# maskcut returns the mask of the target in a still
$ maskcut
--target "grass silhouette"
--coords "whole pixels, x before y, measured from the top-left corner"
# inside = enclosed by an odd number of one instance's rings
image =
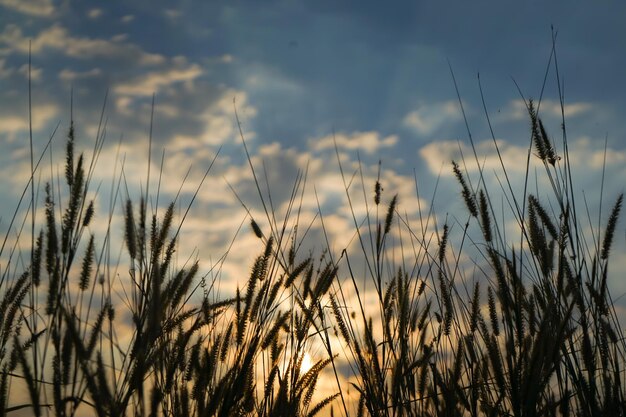
[[[305,175],[296,177],[286,215],[277,219],[268,194],[262,190],[242,132],[243,144],[270,230],[262,230],[256,218],[249,221],[263,248],[253,264],[246,282],[229,298],[219,298],[214,285],[198,277],[199,263],[192,260],[179,267],[174,258],[187,211],[177,217],[175,200],[163,209],[149,207],[149,186],[138,196],[129,196],[123,170],[116,176],[112,207],[123,206],[123,224],[115,225],[111,208],[104,238],[91,234],[89,226],[97,220],[90,187],[104,139],[99,132],[91,158],[75,154],[74,121],[70,125],[66,144],[64,177],[52,179],[44,187],[43,210],[37,210],[38,194],[34,180],[39,169],[31,150],[31,178],[24,190],[23,199],[30,189],[29,215],[20,219],[17,209],[11,224],[22,222],[21,231],[31,222],[30,236],[20,234],[14,243],[7,234],[0,252],[7,259],[0,278],[0,413],[66,416],[189,416],[313,416],[319,413],[382,416],[617,416],[626,414],[626,401],[623,387],[626,346],[607,284],[611,251],[624,195],[617,196],[603,229],[587,233],[577,204],[564,120],[560,155],[540,118],[540,102],[526,101],[530,130],[524,191],[515,194],[502,158],[502,190],[489,189],[479,157],[474,153],[478,182],[468,176],[468,161],[450,162],[467,212],[465,222],[439,222],[432,212],[419,213],[419,230],[402,212],[402,200],[383,193],[381,183],[361,184],[367,208],[365,218],[357,218],[351,187],[337,154],[360,251],[302,253],[299,231]],[[538,158],[547,187],[534,194],[528,192],[531,158]],[[519,234],[507,235],[493,196],[501,192]],[[128,275],[117,278],[110,247],[124,245]],[[336,383],[336,393],[322,398],[314,397],[321,378]],[[481,279],[470,279],[463,253],[470,244],[479,254],[469,266]],[[29,241],[29,265],[20,271],[16,257],[23,241]],[[312,345],[321,346],[324,357],[306,366],[302,365]],[[353,377],[348,383],[340,365],[347,364]],[[364,260],[364,275],[354,268],[356,258]],[[129,327],[131,336],[121,338],[119,324]],[[123,302],[116,301],[116,287],[124,288]],[[350,402],[349,389],[357,390],[357,402]]]

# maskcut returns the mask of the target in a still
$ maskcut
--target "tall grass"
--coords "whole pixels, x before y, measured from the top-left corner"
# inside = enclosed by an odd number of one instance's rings
[[[0,413],[66,416],[235,416],[313,416],[321,412],[361,416],[487,416],[626,415],[624,373],[626,346],[608,287],[609,260],[624,196],[617,197],[602,228],[586,232],[592,222],[580,214],[564,128],[560,147],[551,140],[540,116],[540,104],[528,100],[529,144],[524,189],[517,193],[502,159],[502,189],[491,190],[477,154],[473,179],[466,160],[450,162],[466,212],[464,220],[442,219],[420,207],[418,220],[402,214],[402,200],[384,193],[380,179],[373,184],[361,183],[364,202],[353,201],[353,186],[339,164],[353,218],[357,248],[335,253],[321,245],[321,252],[301,252],[312,224],[302,224],[301,215],[307,172],[297,173],[285,213],[279,216],[260,182],[242,132],[242,142],[266,217],[254,219],[248,207],[250,228],[259,240],[259,252],[246,279],[231,297],[219,297],[217,283],[200,276],[199,260],[190,258],[181,265],[175,255],[189,206],[177,217],[177,198],[164,208],[158,208],[159,188],[150,195],[150,173],[143,193],[130,197],[123,166],[112,184],[111,209],[105,219],[98,218],[91,183],[104,140],[99,132],[90,158],[76,154],[73,119],[66,140],[63,175],[43,185],[43,207],[39,209],[35,181],[41,171],[33,156],[29,213],[23,218],[15,214],[0,253],[5,259],[0,278]],[[30,219],[32,228],[26,268],[18,263],[21,232]],[[536,158],[542,169],[536,193],[528,193],[532,158]],[[319,381],[333,385],[334,395],[318,396]],[[303,365],[310,350],[322,351],[322,357],[307,367]],[[95,236],[90,226],[97,222],[107,225],[105,237]],[[359,219],[354,208],[360,202],[366,206],[366,216]],[[510,235],[505,219],[515,222],[517,235]],[[124,256],[116,265],[115,248],[123,248]],[[7,235],[20,223],[15,243]],[[496,195],[504,195],[505,207],[498,207]],[[196,195],[211,170],[212,163],[199,183]],[[356,390],[358,398],[353,402],[349,391]],[[508,218],[495,214],[507,208]],[[344,374],[345,363],[353,375]]]
[[[471,181],[464,161],[451,163],[467,213],[467,220],[437,225],[435,217],[420,211],[421,227],[417,231],[407,218],[401,218],[396,195],[383,207],[379,181],[373,187],[373,207],[363,220],[353,216],[365,272],[356,272],[351,260],[360,254],[345,254],[344,259],[350,278],[348,288],[340,280],[336,299],[332,300],[333,313],[348,353],[359,395],[355,415],[390,416],[458,415],[481,416],[626,415],[626,401],[624,387],[626,345],[607,286],[611,249],[624,196],[617,196],[603,228],[585,232],[593,222],[580,216],[563,118],[562,154],[558,154],[535,105],[532,100],[526,102],[530,124],[530,138],[524,188],[517,194],[501,157],[501,189],[490,190],[479,158],[474,152],[478,181]],[[538,158],[544,178],[535,178],[536,183],[549,184],[533,194],[527,192],[531,169],[531,158]],[[353,316],[344,307],[351,303],[342,294],[355,291],[359,306]],[[516,237],[506,231],[509,218],[517,227]],[[504,195],[505,207],[497,207],[493,195]],[[374,290],[362,294],[363,280],[373,284]],[[375,300],[376,309],[365,308],[368,297]],[[464,252],[478,254],[468,265]],[[348,197],[350,186],[344,181]],[[404,248],[398,257],[397,246]],[[500,214],[508,208],[508,217]],[[468,242],[474,251],[467,251]]]
[[[64,176],[45,184],[43,218],[32,221],[43,226],[33,239],[32,262],[25,271],[13,276],[14,245],[3,270],[0,341],[2,414],[27,409],[31,414],[64,416],[85,415],[112,416],[135,415],[316,415],[338,395],[312,400],[321,371],[333,360],[325,357],[305,368],[302,363],[313,340],[325,332],[322,302],[334,279],[338,269],[324,257],[302,256],[298,252],[297,226],[288,232],[289,216],[281,226],[270,215],[271,230],[263,232],[253,219],[250,226],[259,238],[262,251],[252,266],[247,283],[230,299],[218,299],[215,283],[198,276],[199,260],[188,260],[182,268],[177,266],[175,252],[188,208],[180,220],[176,221],[176,200],[159,213],[158,207],[148,210],[149,195],[121,198],[128,186],[122,166],[113,186],[112,207],[107,219],[107,234],[100,242],[90,231],[91,223],[97,221],[94,200],[89,200],[91,180],[103,142],[99,134],[90,163],[83,154],[75,155],[74,125],[72,120],[65,148]],[[115,245],[122,245],[127,255],[115,266]],[[114,212],[119,208],[124,222],[114,225]],[[212,163],[196,190],[196,195],[210,170]],[[301,185],[294,184],[294,202]],[[123,269],[129,270],[126,276],[118,276]],[[123,241],[111,242],[117,234]],[[33,219],[40,212],[32,208]],[[124,233],[113,233],[116,226]]]

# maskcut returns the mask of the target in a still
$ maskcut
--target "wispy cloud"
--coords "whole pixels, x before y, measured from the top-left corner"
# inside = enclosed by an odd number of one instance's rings
[[[16,134],[29,130],[29,126],[28,113],[18,111],[22,109],[15,109],[12,113],[6,108],[0,112],[0,135],[6,134],[9,142],[15,141]],[[32,129],[36,131],[44,127],[59,114],[59,110],[57,106],[53,104],[48,104],[36,103],[33,107]]]
[[[579,138],[570,145],[570,150],[569,154],[572,165],[581,168],[587,167],[593,170],[600,171],[604,166],[609,167],[614,167],[626,169],[626,150],[614,149],[609,148],[605,150],[603,141],[586,137]]]
[[[574,117],[582,115],[591,111],[595,106],[589,102],[585,102],[563,103],[563,109],[558,101],[548,99],[544,99],[539,104],[535,102],[535,107],[539,107],[539,112],[540,116],[546,116],[560,118],[562,114],[562,109],[564,117]],[[505,114],[512,120],[524,120],[528,119],[528,112],[526,104],[523,100],[519,99],[517,100],[513,100],[509,103],[509,107]]]
[[[87,16],[91,19],[96,19],[100,18],[103,14],[103,10],[99,8],[92,8],[94,9],[90,9],[87,13]]]
[[[182,13],[180,10],[172,9],[167,9],[163,11],[164,16],[172,20],[176,20],[181,17]]]
[[[602,171],[607,170],[606,178],[620,178],[626,175],[626,151],[618,149],[604,149],[604,140],[594,140],[584,136],[579,138],[571,137],[568,142],[568,158],[575,181],[580,190],[585,189],[589,190],[591,184],[598,184],[602,175]],[[509,175],[509,180],[515,182],[524,177],[527,167],[527,159],[529,155],[529,150],[527,146],[518,146],[507,140],[500,139],[496,141],[497,149],[492,139],[477,142],[475,147],[478,162],[482,168],[486,177],[490,177],[494,174],[501,175],[504,167]],[[421,148],[419,153],[425,162],[431,174],[449,177],[453,176],[451,165],[452,159],[461,164],[465,161],[463,168],[470,174],[478,174],[478,168],[473,151],[469,145],[462,142],[452,141],[435,141]],[[529,175],[533,176],[544,169],[533,148],[530,150]],[[612,189],[618,192],[619,185],[609,181]],[[562,151],[557,148],[557,153],[561,155]]]
[[[42,78],[43,70],[42,68],[31,65],[29,69],[29,64],[23,64],[18,70],[17,72],[22,75],[25,79],[29,79],[29,76],[32,81],[40,81]]]
[[[60,80],[67,81],[73,81],[77,79],[80,79],[96,77],[102,75],[101,69],[97,68],[92,68],[91,70],[83,71],[82,72],[78,71],[74,71],[70,69],[65,69],[61,70],[58,76]]]
[[[450,165],[452,160],[459,162],[463,159],[472,161],[467,164],[468,171],[473,172],[478,170],[478,166],[474,162],[473,152],[470,146],[461,141],[439,140],[430,143],[420,149],[419,154],[426,163],[432,175],[454,176]],[[485,171],[491,172],[495,170],[500,170],[502,165],[500,159],[502,157],[502,162],[511,172],[524,172],[526,168],[526,156],[528,152],[527,148],[515,145],[503,140],[497,140],[498,150],[492,140],[485,140],[476,143],[476,151],[479,162]]]
[[[334,148],[336,143],[338,148],[351,151],[358,150],[364,151],[368,154],[373,154],[382,148],[393,147],[398,141],[398,135],[391,135],[383,138],[379,132],[371,131],[369,132],[355,132],[351,134],[346,134],[340,133],[319,138],[309,140],[310,147],[315,151],[320,151]]]
[[[412,111],[405,116],[403,120],[404,126],[412,129],[419,134],[428,136],[447,123],[456,122],[461,119],[461,111],[460,113],[458,102],[451,100],[445,102],[425,104],[420,105],[417,109]]]
[[[7,66],[6,59],[0,59],[0,79],[6,78],[13,74],[15,70],[14,68],[8,67]]]
[[[55,12],[55,8],[51,0],[0,0],[0,5],[18,12],[35,17],[51,17]]]
[[[81,37],[72,36],[65,27],[57,24],[43,30],[33,38],[23,35],[21,27],[10,23],[0,35],[0,44],[5,44],[10,51],[28,54],[30,49],[33,54],[38,54],[46,50],[52,50],[57,51],[69,57],[84,60],[96,58],[123,59],[143,65],[153,65],[162,64],[166,59],[160,54],[148,53],[135,44],[119,42],[99,38]]]
[[[114,88],[114,92],[123,96],[150,96],[164,88],[177,83],[184,82],[190,82],[202,75],[204,70],[196,63],[183,68],[171,68],[159,71],[154,71],[143,74],[135,79],[119,84]]]

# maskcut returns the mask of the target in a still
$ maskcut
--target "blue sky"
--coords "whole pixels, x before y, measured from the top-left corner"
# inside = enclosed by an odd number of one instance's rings
[[[182,201],[189,201],[201,175],[222,148],[188,220],[189,251],[214,262],[226,249],[247,214],[228,187],[230,183],[253,212],[260,216],[260,206],[239,138],[233,108],[234,99],[256,168],[266,165],[275,205],[283,208],[297,172],[310,164],[304,218],[312,220],[317,210],[313,186],[331,227],[334,249],[347,245],[354,226],[346,207],[333,142],[334,134],[342,162],[350,173],[361,159],[366,187],[372,189],[381,159],[385,190],[415,200],[414,172],[427,204],[440,176],[434,210],[440,218],[460,207],[457,184],[451,176],[450,159],[459,157],[459,147],[469,153],[469,143],[449,67],[454,72],[474,140],[489,171],[498,167],[476,80],[479,73],[490,117],[508,169],[519,175],[525,163],[529,126],[515,81],[525,97],[539,98],[547,65],[551,63],[541,111],[549,131],[559,138],[560,112],[552,51],[552,26],[556,35],[556,51],[565,100],[568,135],[580,188],[591,202],[598,202],[605,138],[609,149],[606,168],[605,209],[622,190],[626,174],[625,80],[626,6],[614,1],[585,2],[403,1],[247,1],[219,2],[0,0],[0,134],[3,195],[14,197],[1,201],[3,233],[29,174],[27,62],[30,41],[32,57],[33,126],[36,152],[41,153],[57,123],[60,129],[52,143],[53,152],[62,151],[69,120],[71,89],[80,147],[91,150],[106,93],[106,139],[96,179],[105,191],[122,159],[129,189],[137,193],[145,180],[151,100],[155,94],[153,164],[165,152],[163,195],[173,197],[191,166],[191,177],[183,186]],[[246,229],[222,271],[232,281],[260,247]],[[625,234],[622,222],[616,239],[623,249]],[[58,164],[48,162],[41,172],[57,172]],[[407,203],[405,210],[414,216],[416,204]],[[597,216],[597,204],[590,206],[592,216]],[[320,237],[317,225],[310,234]]]

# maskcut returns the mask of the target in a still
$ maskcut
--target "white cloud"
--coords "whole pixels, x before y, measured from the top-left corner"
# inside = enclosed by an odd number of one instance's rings
[[[528,151],[527,146],[518,146],[504,140],[497,140],[499,155],[492,140],[488,139],[477,143],[476,150],[479,162],[486,172],[501,172],[503,163],[508,173],[525,173]],[[435,141],[421,148],[419,154],[426,162],[432,175],[439,175],[452,176],[451,161],[454,160],[461,165],[462,155],[467,163],[467,172],[477,172],[478,170],[472,149],[463,142],[451,141]],[[578,139],[568,141],[569,161],[574,170],[578,172],[587,172],[589,176],[599,173],[605,161],[604,141],[595,142],[586,136]],[[606,149],[606,167],[618,167],[626,165],[626,151],[613,149]],[[530,160],[531,167],[542,165],[532,148]]]
[[[322,208],[328,235],[332,247],[339,250],[347,246],[356,244],[354,221],[348,205],[342,178],[334,158],[328,158],[333,151],[326,148],[324,152],[309,152],[285,147],[277,142],[260,145],[254,150],[251,163],[256,167],[258,176],[265,169],[261,182],[267,180],[277,217],[281,220],[281,213],[286,213],[292,188],[299,171],[308,168],[306,189],[302,201],[298,198],[299,223],[303,230],[311,224],[312,228],[308,232],[311,246],[323,245],[318,212],[318,203]],[[225,244],[245,217],[245,212],[222,178],[232,185],[266,232],[269,228],[259,207],[256,189],[247,161],[234,161],[220,155],[210,176],[209,183],[199,192],[196,202],[203,207],[199,213],[190,215],[186,230],[194,237],[188,241],[204,241],[206,246],[217,247]],[[214,156],[215,146],[207,146],[201,137],[179,136],[172,138],[166,144],[166,158],[164,170],[167,174],[161,185],[163,195],[176,193],[189,167],[193,166],[191,178],[197,178],[201,171]],[[383,204],[387,204],[393,194],[399,193],[403,212],[411,216],[421,207],[416,203],[414,177],[401,175],[393,170],[383,170],[380,180],[384,187]],[[352,208],[359,222],[367,215],[368,209],[364,203],[363,186],[367,191],[370,215],[376,215],[376,207],[373,203],[373,189],[377,176],[377,166],[362,166],[364,186],[360,184],[361,178],[353,179],[349,191],[353,204]],[[226,274],[231,277],[243,276],[250,263],[233,254],[225,268]],[[212,109],[213,115],[232,110],[231,92],[225,92]],[[236,253],[245,253],[247,257],[259,243],[255,238],[248,240],[244,231],[244,246],[249,244],[248,250],[237,250]],[[133,172],[127,171],[127,178],[139,178],[146,167],[136,170],[135,165],[127,158],[127,166],[132,166]],[[353,152],[346,153],[345,166],[352,170],[358,165]],[[195,191],[196,184],[189,180],[182,187],[183,194]],[[231,130],[222,133],[231,139],[237,134],[230,117]],[[203,217],[207,212],[213,213],[209,221]],[[239,108],[245,102],[238,93]],[[242,241],[238,238],[237,248],[242,249]],[[426,209],[429,205],[422,201],[421,208]],[[212,251],[217,254],[223,249]],[[266,191],[264,183],[261,190]]]
[[[269,91],[276,95],[278,93],[298,96],[306,92],[306,89],[296,80],[290,78],[286,75],[277,71],[275,68],[271,68],[261,65],[255,65],[249,69],[249,74],[245,79],[245,87],[246,91]]]
[[[103,10],[98,8],[93,8],[87,12],[87,16],[91,19],[97,19],[103,15]]]
[[[576,167],[587,167],[594,170],[602,170],[604,163],[608,167],[614,166],[618,167],[622,167],[626,166],[626,151],[608,148],[605,156],[604,141],[594,140],[588,137],[581,137],[568,147],[569,151],[569,158],[572,165]]]
[[[122,113],[126,113],[130,111],[130,105],[132,104],[132,100],[130,97],[124,96],[126,97],[119,97],[115,98],[115,106],[118,111]]]
[[[451,100],[440,103],[426,104],[421,105],[415,110],[407,114],[403,121],[404,126],[408,127],[414,130],[419,134],[424,135],[430,135],[446,123],[455,122],[461,119],[461,113],[458,106],[458,102]]]
[[[6,60],[4,59],[0,59],[0,79],[6,78],[13,74],[15,70],[14,68],[6,67]]]
[[[123,23],[128,23],[132,22],[135,18],[134,15],[128,14],[130,15],[126,15],[120,18],[120,21]]]
[[[178,19],[182,14],[183,13],[179,10],[171,9],[167,9],[163,11],[163,14],[168,18],[174,20]]]
[[[163,137],[158,146],[162,146],[166,153],[165,168],[168,181],[163,183],[164,191],[176,193],[189,168],[193,167],[192,175],[203,175],[203,171],[214,157],[218,146],[227,143],[239,143],[232,100],[236,95],[238,111],[248,117],[255,117],[256,109],[248,104],[246,94],[242,92],[228,89],[214,92],[217,97],[211,101],[199,103],[205,107],[191,107],[177,106],[174,97],[180,99],[181,95],[175,92],[173,97],[166,91],[157,101],[155,108],[155,120],[162,122],[194,125],[190,132],[183,129],[173,129]],[[149,105],[145,100],[137,101],[135,96],[116,94],[113,99],[117,113],[131,115],[137,112],[138,106]],[[146,153],[139,152],[136,146],[138,142],[132,141],[129,145],[135,148],[123,148],[122,152],[127,155],[129,170],[139,166],[139,162],[131,163],[130,154],[146,160]],[[185,192],[193,192],[194,185],[192,181],[182,187]],[[127,177],[133,178],[146,170],[142,168]],[[246,132],[246,139],[254,138],[254,132]],[[89,131],[90,135],[95,135],[95,125]],[[159,172],[159,166],[152,166],[153,172]],[[230,194],[228,188],[224,186],[223,194]],[[107,165],[112,166],[114,159],[110,157]],[[125,137],[135,137],[126,131]],[[148,109],[141,110],[141,113],[150,113]],[[220,156],[219,161],[223,162],[226,156]],[[186,108],[196,109],[186,112]]]
[[[379,132],[371,131],[367,132],[355,132],[349,135],[340,133],[316,139],[309,139],[309,147],[315,151],[321,151],[329,149],[334,149],[336,143],[338,148],[352,151],[361,150],[369,154],[373,154],[382,148],[394,146],[397,142],[398,138],[395,134],[382,138]]]
[[[48,17],[54,15],[55,9],[51,0],[0,0],[0,5],[18,12],[29,15],[39,17]]]
[[[521,99],[510,101],[509,108],[505,113],[506,118],[514,120],[528,120],[528,111],[525,102]],[[564,105],[563,112],[566,118],[578,116],[587,113],[593,109],[592,103],[584,102],[578,102]],[[541,101],[539,108],[539,115],[560,118],[561,116],[561,105],[558,101],[546,99]],[[535,108],[537,108],[537,103],[535,103]]]
[[[31,65],[30,70],[30,77],[32,81],[40,81],[43,71],[42,69],[37,67],[33,65]],[[29,68],[28,64],[24,64],[18,69],[18,73],[25,77],[27,80],[29,76]]]
[[[118,34],[111,37],[111,41],[118,43],[126,41],[128,38],[128,34]]]
[[[23,116],[13,114],[9,114],[6,112],[0,112],[0,134],[8,134],[8,140],[13,141],[17,133],[29,130],[29,122],[27,112],[23,112],[27,115]],[[35,104],[33,107],[32,129],[36,131],[44,127],[47,123],[58,115],[59,111],[58,107],[52,104]]]
[[[224,143],[229,139],[238,134],[235,130],[235,109],[233,101],[236,96],[236,105],[238,114],[246,118],[254,118],[257,114],[257,109],[249,103],[246,93],[230,89],[223,93],[221,99],[211,106],[210,113],[204,116],[206,123],[205,132],[203,136],[204,143],[215,144],[220,144]],[[245,134],[246,140],[253,140],[256,134],[250,130],[246,130]]]
[[[77,79],[92,78],[100,76],[103,72],[98,68],[94,68],[88,71],[78,72],[68,69],[64,69],[60,72],[58,76],[60,80],[67,81],[73,81]]]
[[[117,94],[131,96],[150,96],[164,88],[173,84],[183,82],[192,81],[204,73],[200,66],[196,64],[192,64],[186,68],[181,69],[177,68],[150,72],[142,75],[136,79],[117,85],[113,90]]]
[[[33,54],[37,54],[47,49],[57,50],[67,56],[84,60],[96,57],[102,57],[114,59],[127,59],[137,61],[142,65],[155,65],[165,63],[165,58],[161,55],[146,52],[136,45],[120,43],[107,40],[84,37],[74,37],[69,34],[67,29],[57,24],[43,30],[35,38],[24,36],[19,26],[10,23],[0,35],[0,44],[4,43],[12,50],[25,54],[29,53],[29,46]]]
[[[452,176],[451,161],[455,161],[460,164],[463,156],[467,162],[467,169],[471,172],[479,170],[474,161],[473,150],[463,142],[453,141],[436,141],[430,143],[419,150],[420,155],[426,162],[430,170],[433,175],[439,175]],[[524,172],[526,168],[527,148],[514,145],[503,140],[496,140],[502,161],[509,172]],[[501,169],[501,163],[495,146],[492,140],[485,140],[476,144],[476,150],[480,164],[485,170],[490,172]]]

